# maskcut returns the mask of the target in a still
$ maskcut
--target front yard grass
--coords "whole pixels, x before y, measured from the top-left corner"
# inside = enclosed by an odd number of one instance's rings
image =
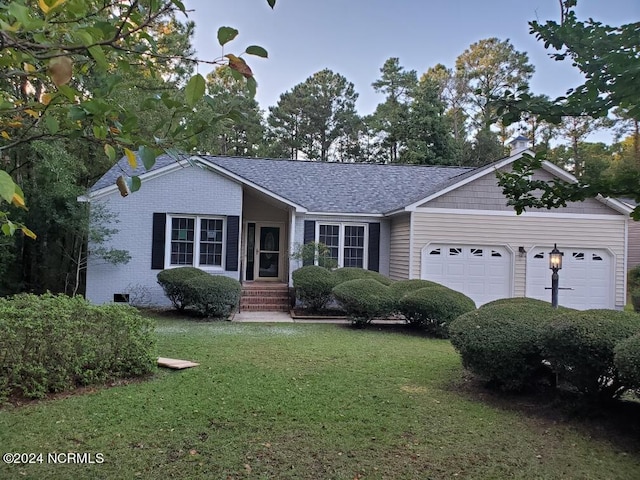
[[[201,323],[163,318],[158,320],[158,352],[161,356],[197,361],[201,366],[183,371],[159,370],[152,379],[20,406],[5,406],[0,412],[0,452],[44,452],[45,463],[26,465],[0,465],[0,478],[66,479],[70,478],[299,479],[616,479],[640,478],[640,443],[631,433],[615,433],[581,421],[540,414],[519,396],[503,402],[467,386],[459,358],[449,342],[374,328],[358,330],[332,325]],[[104,464],[47,465],[46,452],[74,452],[103,453]]]

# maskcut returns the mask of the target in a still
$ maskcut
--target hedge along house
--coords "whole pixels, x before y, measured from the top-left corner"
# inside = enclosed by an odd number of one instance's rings
[[[302,244],[313,241],[325,243],[339,265],[372,269],[396,279],[421,278],[436,281],[469,295],[479,305],[497,298],[520,296],[549,299],[550,274],[547,255],[556,242],[565,255],[560,286],[574,289],[561,292],[559,304],[580,308],[622,308],[625,303],[625,280],[628,206],[614,200],[599,198],[571,204],[560,210],[528,212],[517,217],[496,184],[495,170],[507,169],[521,152],[479,169],[458,167],[329,163],[229,157],[195,156],[177,162],[167,156],[160,156],[151,171],[140,170],[141,190],[123,199],[114,183],[120,174],[133,174],[125,157],[108,171],[81,200],[102,204],[119,218],[118,233],[110,240],[110,247],[128,250],[132,260],[126,265],[97,264],[90,259],[87,271],[87,298],[96,303],[110,302],[122,294],[143,290],[149,292],[151,305],[168,305],[155,276],[162,269],[188,265],[240,280],[246,286],[265,288],[290,285],[291,274],[301,263],[290,256]],[[571,175],[548,162],[537,175],[572,180]],[[244,308],[272,309],[275,305],[249,305]]]

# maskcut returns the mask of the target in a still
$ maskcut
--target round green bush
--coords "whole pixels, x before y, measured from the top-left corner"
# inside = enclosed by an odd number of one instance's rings
[[[564,381],[586,395],[595,399],[618,398],[626,389],[618,377],[614,362],[614,350],[617,344],[640,331],[640,315],[632,312],[609,310],[585,310],[559,313],[541,334],[540,342],[545,359],[550,362],[552,368],[560,377]]]
[[[157,281],[162,287],[165,293],[176,309],[180,310],[184,310],[188,305],[186,298],[185,282],[195,277],[206,277],[210,276],[207,272],[193,267],[180,267],[163,270],[157,274]]]
[[[559,312],[548,304],[540,305],[538,301],[527,299],[510,302],[504,302],[491,305],[485,305],[478,309],[467,313],[452,321],[449,327],[451,342],[461,356],[463,364],[467,369],[488,381],[490,385],[503,390],[518,391],[534,385],[542,374],[547,373],[539,343],[539,338],[544,327]]]
[[[387,277],[377,272],[355,267],[343,267],[333,271],[333,275],[335,276],[335,285],[346,282],[347,281],[359,279],[373,279],[384,285],[389,285],[394,282]]]
[[[335,285],[335,278],[331,271],[322,267],[311,265],[295,270],[292,275],[293,283],[297,298],[302,302],[305,307],[313,311],[318,311],[325,307],[332,297],[332,290]]]
[[[241,284],[237,280],[221,275],[208,275],[204,276],[196,276],[186,280],[184,284],[185,292],[185,302],[194,310],[199,314],[207,317],[228,318],[231,312],[237,308],[241,294]]]
[[[614,350],[614,365],[618,372],[621,381],[628,389],[640,390],[640,334],[637,334],[618,343]]]
[[[551,303],[542,300],[524,297],[512,297],[510,298],[505,298],[494,300],[490,302],[483,304],[480,308],[484,308],[493,306],[498,305],[526,305],[534,307],[537,306],[544,308],[551,307]],[[567,307],[558,307],[564,309]]]
[[[400,300],[403,296],[407,294],[424,288],[433,287],[442,287],[442,285],[437,283],[425,280],[417,279],[413,279],[409,280],[402,280],[393,282],[389,286],[392,294],[396,300]]]
[[[408,324],[420,328],[433,335],[442,338],[448,338],[448,331],[450,323],[461,315],[477,309],[472,299],[461,293],[442,286],[429,286],[406,294],[398,300],[398,310],[405,318]]]
[[[336,285],[333,289],[333,295],[343,306],[347,314],[355,325],[364,325],[370,323],[373,318],[378,317],[385,317],[395,309],[395,302],[387,286],[371,278],[364,278],[362,279],[350,280]]]

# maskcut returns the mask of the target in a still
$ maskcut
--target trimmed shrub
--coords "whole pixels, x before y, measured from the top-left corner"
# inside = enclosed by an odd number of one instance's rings
[[[168,269],[162,271],[157,274],[158,283],[162,286],[164,292],[177,310],[184,310],[189,304],[187,300],[187,293],[185,289],[185,282],[195,277],[200,277],[211,276],[206,272],[197,268],[191,267],[180,267],[176,268]]]
[[[115,379],[148,374],[154,370],[156,362],[152,321],[140,315],[136,309],[127,305],[117,305],[93,306],[80,297],[23,294],[7,299],[0,299],[0,399],[15,394],[31,398],[42,398],[48,393],[68,390],[78,386],[100,383]]]
[[[472,299],[461,293],[443,286],[430,286],[405,294],[398,302],[398,311],[405,316],[407,323],[440,338],[449,338],[449,324],[455,319],[461,315],[477,309]]]
[[[292,273],[293,283],[297,298],[303,303],[305,307],[313,311],[321,310],[332,298],[332,290],[335,285],[335,278],[331,271],[319,266],[309,265],[296,270]]]
[[[512,297],[510,298],[505,298],[494,300],[483,305],[479,308],[491,307],[497,305],[525,305],[533,307],[537,305],[543,308],[551,307],[551,303],[542,300],[524,297]],[[565,307],[559,307],[559,310],[569,310]]]
[[[199,314],[208,317],[227,318],[233,310],[237,308],[241,294],[241,284],[237,280],[221,275],[210,275],[206,274],[205,276],[195,276],[185,281],[184,286],[185,303]]]
[[[640,288],[636,288],[632,290],[630,295],[634,311],[636,312],[640,312]]]
[[[394,282],[387,277],[377,272],[361,268],[351,267],[343,267],[333,271],[335,278],[335,284],[337,285],[351,280],[364,279],[373,279],[386,286],[390,285]]]
[[[545,367],[539,341],[543,328],[559,312],[548,304],[541,305],[539,301],[531,299],[514,299],[514,301],[502,302],[492,305],[485,305],[477,310],[469,312],[452,321],[449,327],[449,332],[452,344],[461,355],[463,364],[467,369],[488,381],[491,386],[508,391],[519,391],[536,384],[541,376],[549,373]]]
[[[395,309],[395,302],[387,286],[371,278],[364,278],[362,279],[350,280],[336,285],[333,289],[333,294],[337,300],[341,303],[354,325],[358,326],[362,326],[370,323],[373,318],[386,316]]]
[[[626,388],[640,390],[640,335],[637,334],[618,343],[614,350],[614,365],[618,372],[620,379]]]
[[[392,294],[396,300],[400,300],[403,296],[414,291],[429,287],[443,287],[442,285],[431,281],[416,279],[412,279],[410,280],[402,280],[393,282],[389,287]]]
[[[619,378],[614,363],[614,350],[617,344],[640,331],[640,315],[632,312],[609,310],[588,310],[559,313],[542,333],[540,341],[545,359],[549,361],[553,370],[566,382],[593,399],[618,398],[626,389]]]

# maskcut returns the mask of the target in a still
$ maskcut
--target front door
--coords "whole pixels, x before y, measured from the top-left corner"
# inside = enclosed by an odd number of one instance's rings
[[[254,268],[255,276],[256,280],[272,280],[276,281],[280,279],[281,259],[281,227],[276,225],[257,225],[256,238],[256,243],[257,249],[256,253],[257,261]]]

